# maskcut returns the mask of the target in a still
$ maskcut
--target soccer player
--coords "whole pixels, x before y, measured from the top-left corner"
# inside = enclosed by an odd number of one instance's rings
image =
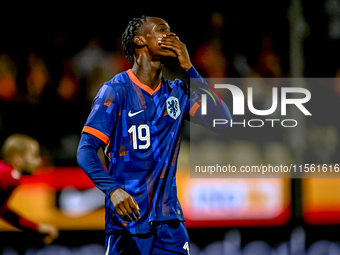
[[[123,35],[123,45],[127,59],[133,62],[133,67],[125,72],[120,73],[104,84],[93,101],[92,110],[83,129],[77,155],[78,163],[96,186],[106,194],[106,254],[189,254],[189,239],[185,225],[183,213],[177,197],[176,177],[177,161],[180,146],[183,121],[187,119],[205,126],[211,126],[211,115],[202,115],[200,109],[202,92],[207,91],[213,96],[207,98],[207,105],[213,107],[215,116],[221,119],[231,119],[228,107],[219,98],[192,66],[186,46],[175,33],[171,32],[168,23],[160,18],[143,16],[130,21]],[[169,81],[162,76],[163,61],[168,57],[174,57],[178,59],[179,64],[191,78],[200,78],[197,87],[191,88],[181,80]],[[107,172],[101,164],[96,152],[102,146],[107,157]],[[221,101],[215,106],[215,101]]]
[[[13,134],[6,139],[2,147],[3,160],[0,161],[0,217],[15,227],[25,231],[33,231],[42,234],[44,243],[49,244],[56,238],[58,237],[58,232],[57,228],[51,225],[42,223],[36,223],[18,214],[9,207],[8,202],[14,190],[20,183],[21,174],[31,174],[35,168],[39,165],[41,161],[38,142],[32,138],[28,136],[20,134]]]

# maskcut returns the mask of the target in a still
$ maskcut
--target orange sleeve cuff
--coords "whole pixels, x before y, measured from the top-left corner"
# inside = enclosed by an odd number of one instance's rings
[[[83,132],[90,134],[96,137],[106,144],[109,142],[109,137],[107,135],[96,129],[88,126],[85,126],[82,131]]]
[[[197,102],[195,102],[193,106],[191,108],[189,112],[190,115],[193,116],[194,116],[197,111],[201,105]]]

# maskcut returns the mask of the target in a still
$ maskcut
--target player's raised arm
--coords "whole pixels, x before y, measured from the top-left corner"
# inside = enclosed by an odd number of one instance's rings
[[[179,38],[175,33],[171,32],[170,33],[163,35],[163,37],[158,39],[158,43],[162,48],[166,48],[173,51],[177,56],[180,65],[187,73],[190,78],[194,78],[196,82],[189,88],[183,88],[189,94],[188,107],[189,119],[195,123],[199,124],[215,132],[218,132],[230,125],[219,125],[215,129],[213,126],[213,119],[222,119],[227,120],[229,124],[231,120],[231,115],[229,109],[225,103],[220,98],[215,90],[207,84],[203,78],[192,65],[190,59],[186,46]],[[201,98],[202,94],[208,94],[209,96],[205,97],[207,102],[207,108],[214,109],[214,111],[208,114],[202,114],[199,110],[201,107]]]

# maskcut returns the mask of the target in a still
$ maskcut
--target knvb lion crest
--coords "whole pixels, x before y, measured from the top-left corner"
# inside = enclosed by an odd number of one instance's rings
[[[179,102],[179,101],[176,97],[172,96],[166,100],[166,104],[167,110],[168,115],[174,119],[177,119],[178,117],[181,113]]]

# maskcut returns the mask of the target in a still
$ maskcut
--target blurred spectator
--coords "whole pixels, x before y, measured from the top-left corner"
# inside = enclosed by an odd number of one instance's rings
[[[271,36],[266,36],[262,38],[262,47],[260,53],[258,57],[258,67],[257,67],[259,72],[262,77],[268,77],[279,78],[283,76],[281,68],[281,61],[279,56],[275,52],[273,48],[273,40]]]
[[[37,56],[36,52],[30,52],[27,59],[28,73],[26,77],[26,83],[27,95],[26,99],[29,104],[35,105],[39,103],[45,90],[46,90],[47,85],[51,84],[51,79],[46,65],[43,58]]]
[[[338,0],[326,0],[325,3],[325,12],[328,16],[328,35],[331,41],[333,41],[340,40],[340,1]]]
[[[106,51],[102,47],[99,40],[96,38],[94,38],[87,44],[88,45],[75,55],[74,59],[74,63],[77,76],[80,82],[85,84],[86,90],[86,98],[91,101],[95,96],[103,83],[111,79],[116,73],[115,66],[112,65],[113,59],[111,55]]]
[[[75,99],[78,95],[79,93],[79,83],[73,70],[72,65],[70,60],[65,60],[62,65],[63,67],[63,71],[64,71],[60,80],[56,91],[58,95],[62,100],[67,101],[71,101]]]
[[[0,100],[10,101],[14,99],[14,98],[17,93],[17,86],[16,81],[17,71],[15,65],[15,61],[11,60],[9,56],[5,54],[1,55],[0,56]]]
[[[327,53],[329,68],[333,69],[333,65],[338,65],[339,61],[340,53],[340,1],[338,0],[325,0],[324,7],[325,14],[327,15],[328,26],[327,28],[329,45],[329,49],[326,48],[322,50],[322,52]]]
[[[48,96],[48,100],[42,103],[48,107],[52,105],[58,106],[48,110],[50,115],[49,126],[52,132],[54,133],[53,138],[49,138],[48,148],[53,154],[57,165],[74,165],[75,154],[80,137],[80,131],[82,127],[81,123],[86,117],[87,112],[84,106],[85,101],[81,92],[79,81],[76,75],[75,69],[71,58],[69,59],[65,59],[62,63],[62,73],[54,93]]]
[[[128,63],[128,62],[124,53],[122,43],[122,39],[120,34],[114,41],[115,46],[114,44],[115,51],[112,52],[112,59],[111,63],[112,73],[114,73],[115,76],[118,73],[128,70],[130,68],[132,68],[132,63]]]
[[[203,72],[202,75],[206,77],[213,78],[218,78],[227,77],[229,63],[225,55],[223,48],[225,42],[222,39],[222,32],[225,25],[225,19],[223,15],[219,12],[215,12],[211,15],[210,22],[210,26],[209,31],[210,33],[203,43],[198,49],[193,56],[192,59],[193,62],[196,67]]]

